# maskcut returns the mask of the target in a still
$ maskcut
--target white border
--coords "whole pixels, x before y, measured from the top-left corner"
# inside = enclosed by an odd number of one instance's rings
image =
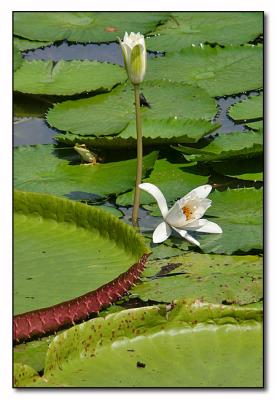
[[[1,57],[0,68],[1,90],[1,145],[2,149],[1,158],[1,189],[0,204],[1,216],[0,222],[1,228],[1,247],[0,288],[1,304],[0,346],[0,397],[5,400],[16,398],[29,399],[34,398],[57,399],[81,397],[85,398],[109,396],[116,398],[126,398],[157,397],[161,399],[167,399],[169,395],[177,398],[210,399],[225,398],[250,399],[260,396],[271,398],[277,397],[276,372],[273,363],[277,356],[276,349],[276,323],[276,305],[277,265],[274,265],[270,244],[276,245],[277,238],[274,238],[273,229],[277,214],[275,210],[277,202],[274,185],[276,181],[274,161],[277,157],[277,134],[274,130],[273,121],[270,117],[276,113],[276,93],[274,98],[274,89],[276,92],[276,82],[277,58],[275,48],[277,35],[276,30],[277,22],[274,17],[274,1],[244,0],[221,0],[175,1],[177,0],[151,2],[147,1],[134,2],[101,0],[97,5],[91,1],[85,0],[78,2],[70,0],[64,1],[46,2],[14,0],[7,1],[3,0],[1,4]],[[267,26],[267,76],[268,96],[266,112],[267,120],[267,156],[270,160],[267,166],[267,191],[266,214],[270,223],[266,238],[268,243],[267,272],[267,281],[269,292],[267,296],[267,305],[270,311],[267,315],[267,327],[269,334],[267,370],[269,388],[265,390],[177,390],[173,391],[164,390],[144,391],[138,390],[129,391],[123,390],[65,390],[24,390],[16,390],[11,388],[12,371],[11,346],[11,309],[12,265],[11,261],[12,249],[11,217],[12,213],[11,200],[11,176],[12,120],[11,96],[12,74],[11,56],[12,52],[12,10],[31,11],[35,10],[40,11],[55,10],[66,11],[75,10],[112,10],[116,11],[127,10],[146,10],[223,11],[265,11]]]

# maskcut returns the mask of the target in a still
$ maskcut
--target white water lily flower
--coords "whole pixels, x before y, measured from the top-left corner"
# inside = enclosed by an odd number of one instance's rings
[[[166,240],[172,233],[172,229],[179,233],[182,237],[191,243],[200,246],[199,242],[186,232],[191,231],[210,233],[222,233],[220,226],[215,223],[202,218],[207,209],[211,206],[212,201],[206,198],[212,189],[212,185],[206,185],[200,186],[190,192],[185,196],[176,202],[169,211],[166,200],[159,188],[152,184],[148,183],[143,183],[139,185],[139,187],[154,197],[158,205],[164,220],[163,222],[158,225],[153,234],[153,243],[160,243]]]
[[[126,31],[123,41],[119,40],[121,47],[123,55],[124,62],[127,73],[130,80],[133,84],[139,84],[143,81],[146,69],[146,64],[147,56],[145,44],[144,36],[139,33],[135,34],[136,33],[131,32],[129,36]]]

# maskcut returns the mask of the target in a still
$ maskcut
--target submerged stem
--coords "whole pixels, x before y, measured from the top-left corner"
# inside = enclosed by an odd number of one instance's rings
[[[139,84],[134,84],[135,103],[136,117],[136,121],[137,143],[137,170],[136,181],[134,201],[132,216],[132,222],[133,226],[138,227],[138,213],[140,202],[140,189],[138,185],[141,183],[142,175],[142,160],[143,156],[142,137],[141,122],[140,107],[140,103]]]

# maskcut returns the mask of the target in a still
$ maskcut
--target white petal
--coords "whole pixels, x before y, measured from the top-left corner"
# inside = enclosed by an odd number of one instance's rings
[[[182,207],[181,209],[180,205],[178,200],[168,212],[165,218],[166,222],[172,226],[179,228],[183,227],[186,223],[186,217],[183,212]]]
[[[172,230],[170,226],[165,222],[161,222],[156,228],[153,234],[153,242],[156,243],[160,243],[166,240],[171,234]]]
[[[205,224],[201,226],[194,228],[185,227],[189,230],[198,231],[196,232],[211,233],[222,233],[222,230],[220,226],[213,222],[206,220],[203,219],[199,221],[205,221]]]
[[[211,191],[212,190],[212,186],[207,184],[208,185],[203,185],[198,187],[194,189],[185,196],[184,197],[180,199],[181,206],[183,206],[183,205],[188,199],[197,198],[203,199],[207,197]]]
[[[187,221],[186,226],[185,224],[185,229],[187,230],[191,230],[193,231],[201,227],[205,224],[207,220],[205,219],[195,219]]]
[[[211,205],[212,201],[210,199],[206,199],[206,198],[204,199],[200,199],[198,204],[196,210],[193,211],[193,215],[192,215],[194,219],[199,219],[204,215],[206,211]]]
[[[148,193],[153,196],[155,200],[156,200],[162,215],[164,219],[168,212],[168,208],[166,200],[163,194],[160,190],[159,188],[152,184],[148,183],[143,183],[139,185],[140,188]]]
[[[188,234],[186,230],[177,229],[173,227],[174,230],[178,233],[185,239],[189,241],[191,243],[195,245],[200,246],[200,243],[190,235]]]

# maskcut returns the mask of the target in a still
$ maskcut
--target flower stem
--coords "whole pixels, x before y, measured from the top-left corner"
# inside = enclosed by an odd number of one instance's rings
[[[140,103],[139,84],[134,84],[135,103],[136,117],[136,121],[137,143],[137,170],[134,202],[132,214],[132,222],[133,226],[138,227],[138,213],[140,202],[140,189],[138,185],[141,183],[142,175],[142,160],[143,156],[142,137],[141,122],[140,107]]]

